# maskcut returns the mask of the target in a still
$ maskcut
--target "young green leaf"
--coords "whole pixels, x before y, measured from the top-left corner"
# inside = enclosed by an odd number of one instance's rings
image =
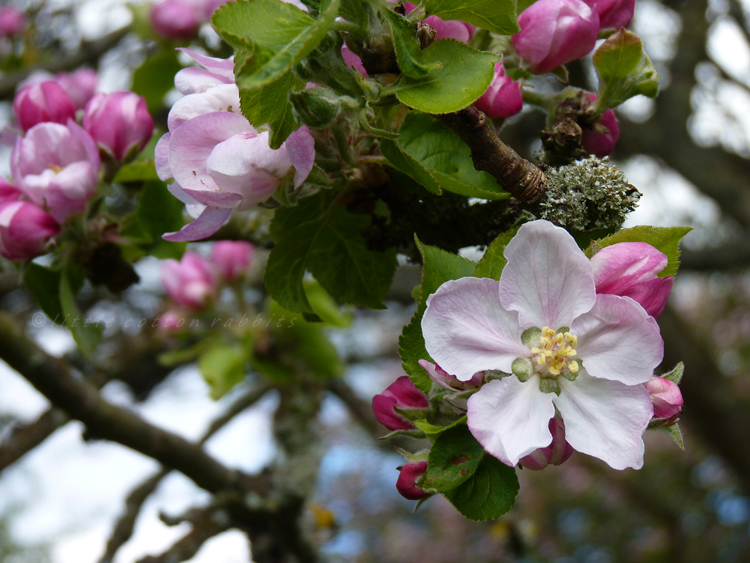
[[[65,323],[72,335],[75,342],[83,356],[90,360],[101,339],[103,327],[82,314],[76,302],[75,298],[74,283],[71,277],[77,274],[71,270],[76,267],[69,259],[60,277],[59,294],[62,313]]]
[[[460,20],[488,30],[501,35],[512,35],[520,31],[516,15],[516,0],[425,0],[425,8],[429,14],[436,15],[446,20]]]
[[[507,260],[504,255],[504,249],[518,231],[518,226],[501,234],[494,240],[490,244],[477,265],[474,274],[475,277],[485,277],[499,280]]]
[[[421,327],[421,322],[424,311],[418,310],[413,316],[410,322],[404,328],[399,338],[399,354],[402,361],[402,367],[416,387],[425,394],[429,394],[432,387],[432,381],[425,369],[418,363],[421,359],[432,361],[432,359],[426,351],[425,343]]]
[[[23,278],[26,286],[43,312],[54,322],[59,324],[63,323],[64,316],[59,296],[60,276],[59,272],[31,262],[25,269]]]
[[[397,142],[386,139],[381,139],[381,151],[391,165],[419,183],[429,191],[438,195],[442,193],[440,186],[434,176],[421,163],[401,149]]]
[[[497,55],[476,50],[456,40],[444,39],[433,43],[422,51],[425,64],[431,67],[438,62],[443,67],[432,71],[424,78],[413,78],[403,74],[393,87],[399,101],[413,108],[426,113],[438,114],[455,112],[466,107],[477,100],[489,88],[494,76],[494,64],[500,59]]]
[[[238,342],[218,342],[201,354],[196,365],[210,388],[210,397],[217,401],[233,388],[244,380],[246,371],[247,353],[245,346]]]
[[[507,466],[489,454],[485,454],[472,476],[455,488],[442,493],[454,506],[462,514],[468,519],[476,521],[483,521],[498,518],[512,508],[519,490],[519,484],[514,468]]]
[[[293,74],[289,71],[272,83],[256,88],[240,89],[240,108],[243,114],[254,127],[269,126],[271,130],[269,144],[272,149],[278,149],[289,136],[293,132],[300,126],[295,118],[289,96],[294,80]]]
[[[637,226],[637,227],[621,230],[614,234],[602,239],[593,242],[586,251],[587,256],[591,257],[596,250],[621,242],[643,242],[649,244],[666,255],[668,259],[668,263],[664,270],[660,273],[659,277],[675,276],[679,266],[679,259],[680,255],[679,242],[687,233],[691,231],[693,227],[663,227]]]
[[[426,64],[419,42],[416,36],[414,28],[408,20],[385,5],[380,13],[384,16],[392,35],[398,65],[404,75],[417,79],[426,77],[431,71],[441,67],[439,63]]]
[[[682,435],[681,431],[677,423],[673,425],[668,427],[662,428],[673,440],[682,451],[685,451],[684,441]]]
[[[471,434],[467,426],[460,425],[447,430],[440,434],[430,450],[427,472],[422,486],[425,490],[443,493],[452,489],[471,478],[484,456],[484,449]]]
[[[177,52],[173,49],[167,49],[147,58],[134,72],[133,76],[131,90],[145,98],[149,111],[153,113],[162,108],[164,96],[174,87],[174,76],[182,67],[177,58]]]

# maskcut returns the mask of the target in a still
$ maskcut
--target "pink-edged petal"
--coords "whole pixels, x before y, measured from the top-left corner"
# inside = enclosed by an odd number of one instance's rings
[[[640,304],[651,317],[658,317],[663,311],[672,289],[674,278],[670,276],[663,278],[658,278],[637,284],[627,288],[618,295],[629,297]]]
[[[163,181],[165,181],[172,178],[172,172],[169,163],[169,148],[171,133],[165,133],[159,140],[155,148],[155,166],[158,177]]]
[[[566,440],[575,450],[601,459],[614,469],[641,468],[643,464],[644,446],[642,436],[653,414],[653,408],[648,393],[642,384],[629,386],[618,382],[594,378],[582,370],[574,382],[560,377],[561,394],[553,400],[565,423]]]
[[[549,421],[556,414],[553,402],[557,395],[541,392],[539,388],[540,381],[537,375],[522,384],[514,375],[486,383],[480,390],[469,398],[467,416],[468,426],[472,434],[488,453],[510,466],[515,466],[521,458],[531,453],[538,448],[547,447],[552,441],[552,436],[549,430]]]
[[[663,358],[663,343],[658,325],[646,311],[630,298],[611,295],[598,295],[594,306],[591,311],[580,316],[570,326],[571,332],[578,337],[577,356],[591,376],[616,381],[631,385],[648,382]]]
[[[181,186],[177,182],[173,182],[167,186],[168,191],[176,198],[183,203],[187,205],[202,205],[189,195],[185,193]]]
[[[296,131],[292,133],[284,144],[290,162],[295,169],[294,184],[295,188],[299,187],[304,181],[312,170],[315,158],[315,151],[314,140],[307,126],[302,126]]]
[[[198,116],[215,112],[229,112],[240,113],[240,105],[239,90],[235,84],[227,84],[211,88],[201,93],[190,94],[178,100],[172,107],[168,116],[168,130],[173,133],[180,125]]]
[[[219,191],[219,187],[207,171],[207,161],[215,146],[234,135],[253,130],[248,121],[242,116],[228,112],[218,112],[199,116],[185,123],[172,133],[169,145],[169,162],[176,181],[185,189],[208,191]]]
[[[500,299],[506,309],[518,311],[520,324],[523,329],[547,326],[555,330],[568,325],[578,316],[590,310],[597,299],[591,265],[570,234],[563,229],[543,220],[522,224],[517,234],[507,246],[504,253],[508,262],[502,273],[500,283]]]
[[[240,194],[229,192],[215,192],[187,189],[183,189],[183,192],[191,197],[197,202],[207,206],[233,208],[238,206],[242,200],[242,196]]]
[[[421,323],[427,351],[439,366],[462,381],[468,381],[478,372],[484,370],[499,370],[510,372],[513,361],[520,357],[530,357],[532,352],[521,343],[521,332],[518,326],[516,313],[505,310],[500,303],[498,293],[498,282],[488,278],[463,278],[444,283],[427,301],[427,308]]]
[[[176,89],[181,93],[185,95],[203,92],[212,87],[230,83],[233,81],[223,77],[205,69],[194,67],[190,67],[181,70],[176,74],[174,80]]]
[[[220,229],[229,218],[232,212],[232,208],[222,208],[206,207],[199,217],[192,222],[182,228],[179,232],[167,233],[161,237],[171,242],[186,242],[198,240],[205,238],[213,234]]]
[[[668,260],[664,254],[649,244],[640,242],[628,242],[615,244],[604,248],[595,254],[590,261],[594,275],[597,293],[623,295],[622,290],[635,284],[654,279],[667,266]]]
[[[234,82],[234,62],[232,58],[224,59],[207,56],[187,48],[179,48],[179,50],[185,53],[198,63],[211,72],[229,80]]]

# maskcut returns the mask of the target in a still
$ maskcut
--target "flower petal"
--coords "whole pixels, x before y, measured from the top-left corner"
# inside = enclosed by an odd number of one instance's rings
[[[648,393],[642,384],[629,386],[618,382],[593,378],[583,369],[574,382],[560,377],[561,394],[553,400],[565,423],[566,440],[576,450],[601,459],[614,469],[641,468],[643,464],[644,446],[642,436],[653,414],[653,408]]]
[[[210,88],[202,93],[189,94],[175,102],[168,116],[168,130],[173,133],[180,125],[198,116],[215,112],[233,112],[239,115],[240,105],[239,90],[235,84],[227,84]],[[255,131],[251,127],[249,130]]]
[[[625,297],[629,297],[637,302],[645,309],[647,313],[653,317],[658,317],[663,311],[672,289],[674,277],[670,276],[669,277],[659,278],[636,284],[623,290],[618,294]]]
[[[500,279],[500,297],[504,308],[519,312],[519,322],[522,329],[547,326],[555,330],[571,323],[575,318],[591,309],[595,302],[596,294],[591,265],[570,234],[563,229],[543,220],[523,224],[517,234],[506,247],[505,256],[508,261]]]
[[[427,301],[427,308],[421,323],[427,351],[440,367],[461,381],[468,381],[478,372],[484,370],[499,370],[510,372],[513,361],[520,357],[530,357],[530,350],[521,344],[521,332],[518,326],[517,313],[506,311],[499,302],[498,282],[488,278],[466,278],[445,282]]]
[[[229,192],[217,192],[198,190],[186,189],[182,191],[196,201],[204,205],[218,207],[234,208],[242,201],[242,197],[240,194]]]
[[[206,207],[199,217],[190,223],[186,225],[178,232],[166,233],[161,237],[171,242],[182,242],[199,240],[207,237],[213,234],[221,228],[227,220],[231,214],[232,208],[222,208]]]
[[[467,417],[469,429],[486,451],[508,465],[515,466],[521,458],[540,448],[548,446],[552,441],[552,436],[549,430],[549,421],[556,414],[553,402],[556,395],[540,391],[539,387],[540,381],[537,375],[522,384],[514,375],[486,383],[480,390],[469,398]]]
[[[180,48],[176,49],[185,53],[198,63],[211,72],[228,80],[234,82],[234,63],[233,58],[225,59],[217,58],[204,55],[187,48]]]
[[[205,92],[207,89],[224,84],[232,83],[233,81],[205,69],[194,67],[189,67],[178,71],[174,79],[176,89],[181,93],[186,95],[189,94]]]
[[[169,146],[171,135],[171,133],[165,133],[159,140],[155,148],[155,166],[158,177],[163,181],[165,181],[172,178],[172,172],[169,163]]]
[[[611,295],[597,295],[596,303],[591,311],[580,316],[570,326],[571,332],[578,337],[577,353],[587,372],[594,377],[618,381],[628,385],[648,382],[663,358],[663,343],[658,325],[643,308],[630,298]]]
[[[295,188],[299,187],[312,170],[315,158],[315,153],[314,140],[307,126],[302,126],[296,131],[292,133],[284,144],[290,162],[295,169],[294,184]]]

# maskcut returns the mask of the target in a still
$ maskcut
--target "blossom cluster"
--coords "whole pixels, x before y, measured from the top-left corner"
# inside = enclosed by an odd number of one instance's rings
[[[449,391],[448,398],[469,400],[458,410],[466,415],[469,430],[484,450],[506,464],[535,470],[565,462],[575,450],[603,459],[615,469],[640,468],[643,463],[643,434],[649,424],[666,426],[675,422],[683,404],[679,389],[672,381],[653,375],[663,356],[663,342],[655,319],[663,310],[672,287],[673,277],[657,277],[669,263],[665,254],[643,242],[623,242],[604,247],[589,260],[569,233],[544,220],[524,224],[505,249],[506,264],[499,281],[488,278],[462,278],[444,283],[428,300],[421,325],[427,351],[435,362],[420,361],[434,384]],[[372,401],[377,420],[391,430],[414,430],[413,420],[428,417],[431,402],[405,375]],[[410,486],[405,488],[407,498],[415,498],[415,464],[407,464]]]
[[[96,73],[89,69],[80,69],[74,73],[57,75],[52,81],[45,76],[32,77],[16,94],[13,104],[15,120],[22,133],[18,135],[11,156],[11,168],[14,184],[2,178],[2,201],[0,205],[0,254],[13,261],[27,261],[45,252],[50,238],[58,234],[62,224],[85,209],[87,202],[96,192],[102,160],[121,163],[131,160],[144,148],[153,133],[153,121],[147,109],[145,100],[132,92],[96,93]]]

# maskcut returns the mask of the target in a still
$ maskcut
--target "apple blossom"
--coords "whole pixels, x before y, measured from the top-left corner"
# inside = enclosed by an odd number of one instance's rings
[[[517,55],[529,64],[529,68],[533,73],[544,74],[564,64],[580,58],[592,51],[595,46],[599,29],[599,15],[581,0],[538,0],[519,14],[518,21],[521,31],[511,37]]]
[[[189,40],[196,36],[199,29],[205,19],[202,8],[198,2],[187,0],[164,0],[152,5],[150,12],[150,18],[152,26],[156,34],[163,39],[171,41],[178,40]]]
[[[599,158],[607,156],[613,151],[619,138],[620,134],[619,125],[615,113],[612,109],[607,109],[602,115],[598,123],[608,131],[605,133],[598,133],[590,127],[584,125],[582,136],[581,145],[583,149]],[[597,96],[594,94],[588,94],[591,101],[595,101]]]
[[[200,310],[217,296],[217,277],[210,263],[197,253],[189,251],[185,253],[179,262],[173,259],[166,260],[162,266],[162,281],[168,295],[180,306],[193,310]]]
[[[520,459],[520,463],[524,468],[537,471],[543,469],[550,464],[555,465],[560,465],[569,459],[573,452],[573,448],[565,441],[565,426],[563,420],[556,415],[549,421],[549,430],[552,435],[552,443],[548,446],[536,450],[530,454]]]
[[[413,384],[408,376],[401,376],[380,394],[374,396],[372,403],[375,416],[378,421],[390,430],[408,430],[416,428],[410,421],[394,409],[424,413],[429,409],[429,402],[426,396]]]
[[[83,109],[96,92],[98,81],[98,74],[94,69],[83,67],[69,73],[63,72],[56,74],[54,79],[68,94],[76,109]]]
[[[83,121],[84,128],[92,137],[99,147],[118,161],[128,160],[133,157],[144,148],[152,136],[154,125],[153,119],[149,113],[145,99],[130,91],[119,91],[108,94],[101,93],[94,96],[86,105]]]
[[[57,235],[60,231],[60,226],[52,217],[34,203],[19,200],[17,201],[6,201],[0,205],[0,254],[11,261],[20,262],[25,262],[45,253],[45,248],[50,237]]]
[[[624,242],[608,246],[595,253],[591,260],[597,293],[618,295],[631,298],[640,304],[651,316],[656,317],[662,313],[672,288],[674,278],[671,276],[659,278],[658,274],[666,268],[668,260],[664,254],[649,244],[640,242]]]
[[[661,426],[670,426],[674,424],[682,410],[683,402],[683,398],[678,385],[672,381],[663,377],[653,376],[644,386],[648,392],[654,407],[653,422],[660,423]]]
[[[428,461],[410,461],[401,468],[399,476],[397,480],[396,487],[399,493],[405,498],[409,500],[419,500],[431,496],[431,494],[423,490],[417,483],[422,476],[427,472],[428,465]]]
[[[432,381],[447,389],[457,391],[463,391],[480,387],[484,381],[484,372],[477,372],[469,381],[460,381],[455,376],[448,373],[437,365],[425,360],[419,360],[419,364],[426,370]]]
[[[505,249],[506,264],[499,282],[488,278],[463,278],[446,282],[428,298],[422,324],[427,353],[445,370],[465,382],[484,369],[514,374],[487,382],[468,400],[468,427],[487,452],[511,466],[535,450],[552,444],[549,421],[557,412],[565,423],[566,439],[574,449],[598,457],[617,469],[643,466],[643,434],[654,411],[644,386],[663,357],[663,344],[657,323],[641,306],[628,297],[596,293],[593,268],[570,234],[546,221],[538,220],[523,225]]]
[[[6,179],[0,175],[0,204],[20,199],[23,193],[16,185],[10,182]]]
[[[211,252],[211,262],[223,277],[227,281],[231,283],[247,273],[252,261],[253,256],[255,252],[255,247],[252,243],[244,241],[227,241],[214,242]]]
[[[31,128],[24,138],[18,138],[11,155],[11,169],[14,180],[22,191],[35,203],[45,209],[60,223],[77,213],[84,210],[87,201],[93,194],[96,187],[100,165],[100,158],[95,142],[87,132],[70,119],[66,125],[55,123],[41,123]]]
[[[493,119],[510,117],[520,112],[523,107],[523,102],[520,85],[519,83],[506,76],[502,61],[495,63],[495,72],[493,80],[487,91],[474,103],[475,106]]]
[[[24,30],[26,26],[26,18],[23,12],[14,6],[8,6],[0,9],[0,36],[11,38],[21,34]]]
[[[22,88],[16,95],[13,102],[13,109],[16,120],[23,131],[27,131],[37,124],[45,122],[52,122],[64,124],[70,119],[75,119],[76,109],[68,94],[56,81],[44,81],[43,82],[30,84]]]
[[[629,27],[634,14],[635,4],[635,0],[585,0],[583,1],[599,14],[600,22],[600,29],[612,29],[617,30],[622,27]]]

